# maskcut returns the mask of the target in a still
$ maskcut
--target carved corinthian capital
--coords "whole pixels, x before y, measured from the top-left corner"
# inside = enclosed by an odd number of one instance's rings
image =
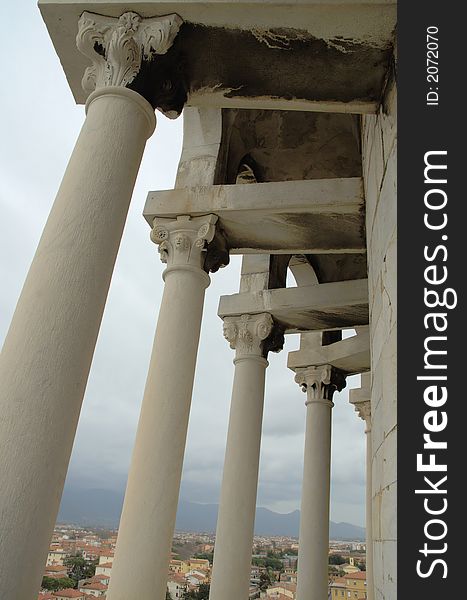
[[[274,323],[270,313],[263,313],[258,315],[251,315],[245,314],[240,316],[226,317],[223,324],[223,333],[231,348],[237,350],[237,357],[244,355],[264,357],[265,353],[265,342],[270,336],[273,331]]]
[[[216,223],[218,218],[215,214],[192,218],[188,216],[180,216],[175,219],[155,218],[151,235],[151,240],[159,246],[159,251],[162,262],[167,264],[168,270],[183,267],[200,268],[207,272],[215,271],[229,263],[229,256],[218,252],[216,245]],[[218,257],[220,262],[214,263],[211,255]]]
[[[335,391],[340,391],[345,387],[346,383],[344,374],[330,365],[323,365],[321,366],[313,366],[297,369],[296,372],[295,380],[307,394],[307,399],[305,403],[307,405],[314,402],[323,402],[333,406],[332,399]]]
[[[153,59],[155,55],[165,54],[171,46],[182,22],[181,18],[175,14],[159,17],[144,19],[134,12],[125,12],[118,18],[107,17],[84,11],[81,16],[78,23],[78,31],[76,42],[79,51],[92,61],[92,65],[86,69],[82,82],[83,90],[90,92],[97,88],[109,86],[128,86],[135,78],[140,70],[143,59],[149,61]]]

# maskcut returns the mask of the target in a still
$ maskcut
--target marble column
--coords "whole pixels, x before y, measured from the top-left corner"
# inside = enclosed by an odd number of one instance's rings
[[[334,392],[342,390],[345,385],[345,379],[342,373],[329,365],[297,369],[295,380],[307,394],[306,428],[299,542],[297,589],[297,600],[328,600],[328,561],[329,539],[330,484],[331,442],[331,412],[333,405],[332,399]]]
[[[134,597],[143,600],[165,600],[167,576],[175,522],[190,408],[205,292],[210,280],[207,270],[215,271],[220,265],[213,262],[216,215],[193,218],[180,216],[176,219],[155,219],[151,237],[159,247],[162,260],[168,264],[163,276],[165,283],[145,390],[129,474],[108,595],[108,600],[127,600]]]
[[[245,315],[224,318],[224,335],[236,352],[234,361],[235,369],[232,393],[229,424],[218,518],[210,595],[210,600],[234,600],[248,598],[251,572],[251,560],[254,530],[264,397],[266,358],[268,350],[278,350],[270,345],[271,340],[277,341],[271,316],[267,313],[256,315]]]
[[[366,439],[366,564],[367,586],[367,600],[374,600],[373,561],[372,493],[372,448],[371,425],[371,389],[370,385],[371,377],[370,373],[365,373],[361,375],[361,389],[350,390],[350,401],[354,406],[360,418],[364,420],[366,425],[365,431]]]
[[[104,36],[102,25],[85,16],[80,19],[77,41],[78,48],[94,61],[83,80],[89,95],[86,105],[86,118],[72,154],[23,288],[5,341],[0,361],[0,554],[1,558],[0,597],[10,600],[29,600],[37,597],[60,500],[92,358],[130,200],[146,141],[155,129],[154,109],[144,97],[126,87],[137,74],[145,51],[140,29],[141,19],[132,13],[117,19],[107,19]],[[165,33],[152,41],[157,51],[156,39],[162,44],[170,45],[179,25],[168,16],[161,20],[144,21],[145,33]],[[105,58],[94,50],[99,42],[108,51]]]

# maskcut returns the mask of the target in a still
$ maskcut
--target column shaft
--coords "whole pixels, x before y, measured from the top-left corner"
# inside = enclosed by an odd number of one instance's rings
[[[329,531],[330,475],[331,443],[331,415],[332,403],[319,401],[310,403],[307,408],[306,423],[306,433],[299,541],[297,592],[297,600],[326,600],[328,596],[328,565]]]
[[[226,452],[218,518],[210,598],[212,600],[235,600],[248,598],[256,503],[261,436],[264,394],[266,360],[260,356],[237,358],[235,369]]]
[[[196,219],[191,222],[188,218],[174,223],[175,232],[157,227],[155,241],[160,244],[160,251],[169,266],[165,273],[165,283],[148,375],[128,480],[108,595],[108,600],[127,600],[134,597],[143,600],[165,600],[168,570],[174,530],[191,401],[205,290],[209,283],[209,275],[201,268],[203,239],[193,240],[193,231],[201,228]],[[199,257],[199,265],[188,264]]]
[[[328,568],[329,534],[331,442],[331,426],[332,398],[335,391],[343,389],[345,385],[345,379],[342,373],[330,365],[297,369],[295,379],[307,393],[307,402],[306,429],[299,543],[297,586],[297,600],[328,600]]]
[[[0,490],[0,554],[2,558],[0,577],[0,597],[12,600],[24,600],[36,598],[58,509],[82,401],[106,298],[131,196],[146,141],[155,126],[154,113],[148,102],[136,93],[127,89],[109,87],[91,94],[87,104],[87,116],[73,152],[26,280],[4,345],[0,363],[0,471],[3,475]]]
[[[367,600],[374,600],[373,567],[373,555],[372,510],[372,452],[371,427],[367,421],[366,438],[366,564],[367,586]]]
[[[361,373],[361,388],[357,389],[351,390],[349,396],[350,403],[354,405],[355,410],[361,419],[365,421],[366,425],[365,433],[366,435],[366,565],[367,587],[367,600],[374,600],[373,571],[373,555],[372,510],[372,448],[371,425],[371,404],[370,400],[371,392],[371,376],[369,372]]]

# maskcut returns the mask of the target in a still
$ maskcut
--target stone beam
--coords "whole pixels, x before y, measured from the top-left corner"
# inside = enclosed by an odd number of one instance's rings
[[[347,375],[362,373],[370,370],[370,358],[369,331],[368,327],[363,327],[358,330],[357,335],[331,344],[318,346],[314,343],[311,347],[307,347],[306,340],[309,334],[302,334],[300,350],[288,353],[288,367],[293,370],[311,365],[319,366],[329,364]]]
[[[186,103],[190,106],[194,106],[206,108],[212,108],[247,109],[286,110],[320,112],[352,114],[376,114],[380,102],[368,100],[366,101],[352,100],[348,102],[336,101],[290,99],[264,96],[244,97],[233,97],[226,95],[225,91],[212,91],[206,94],[206,90],[201,90],[190,94]]]
[[[214,181],[217,161],[221,143],[222,131],[222,113],[221,109],[191,107],[185,107],[183,115],[183,145],[178,167],[175,188],[189,187],[195,185],[212,185]]]
[[[78,19],[84,10],[111,17],[118,17],[126,11],[134,11],[144,18],[176,13],[185,21],[176,43],[162,61],[146,61],[145,74],[149,88],[158,87],[157,80],[161,79],[162,87],[157,93],[180,85],[183,90],[183,102],[189,105],[220,108],[251,108],[363,113],[375,112],[380,102],[391,58],[396,15],[396,0],[318,0],[233,0],[229,2],[222,0],[145,0],[39,0],[39,7],[76,101],[83,104],[87,97],[80,84],[83,71],[88,64],[78,53],[74,44]],[[306,77],[297,77],[297,73],[307,73]]]
[[[219,226],[223,230],[230,252],[236,254],[259,253],[290,254],[345,253],[363,253],[366,248],[364,230],[364,198],[361,178],[337,178],[333,179],[293,181],[239,185],[204,186],[153,192],[149,193],[143,213],[150,226],[155,217],[174,217],[179,214],[198,216],[214,213],[219,217]]]
[[[222,318],[244,314],[256,314],[267,312],[271,314],[275,322],[284,328],[285,333],[294,333],[306,331],[314,331],[331,330],[357,327],[369,324],[368,309],[368,285],[366,279],[361,279],[301,287],[265,290],[258,292],[236,294],[221,297],[218,311],[218,315]]]
[[[360,388],[354,388],[349,391],[349,402],[354,405],[355,410],[363,420],[367,421],[367,423],[371,425],[371,411],[370,407],[371,397],[371,372],[367,372],[362,374]]]

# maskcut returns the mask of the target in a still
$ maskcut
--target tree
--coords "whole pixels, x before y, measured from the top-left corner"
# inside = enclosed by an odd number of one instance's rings
[[[69,577],[59,578],[55,578],[44,576],[42,580],[41,587],[49,591],[56,591],[60,589],[71,588],[75,587],[75,581]]]
[[[269,570],[265,570],[260,573],[260,591],[264,591],[270,586],[271,582],[271,578]]]
[[[166,600],[173,600],[171,595],[168,589],[166,591]]]
[[[204,552],[202,553],[195,553],[193,557],[193,558],[197,559],[201,559],[208,560],[211,565],[213,561],[213,552]]]
[[[282,571],[283,569],[283,562],[278,558],[272,557],[268,557],[265,562],[266,569],[270,569],[278,571]]]
[[[64,564],[68,569],[69,574],[70,578],[74,580],[76,584],[81,580],[90,578],[94,576],[96,568],[97,561],[88,561],[80,554],[76,554],[78,555],[68,557],[64,560]]]
[[[203,583],[199,585],[197,600],[208,600],[209,598],[210,589],[210,585],[205,583]]]
[[[266,559],[262,558],[261,558],[256,557],[252,558],[252,564],[255,566],[264,567],[265,565]]]
[[[340,565],[340,564],[344,564],[346,561],[346,559],[342,556],[338,554],[331,554],[329,557],[329,564]]]
[[[197,591],[193,591],[195,590],[185,592],[184,597],[183,595],[183,600],[209,600],[210,586],[209,584],[201,583]]]

